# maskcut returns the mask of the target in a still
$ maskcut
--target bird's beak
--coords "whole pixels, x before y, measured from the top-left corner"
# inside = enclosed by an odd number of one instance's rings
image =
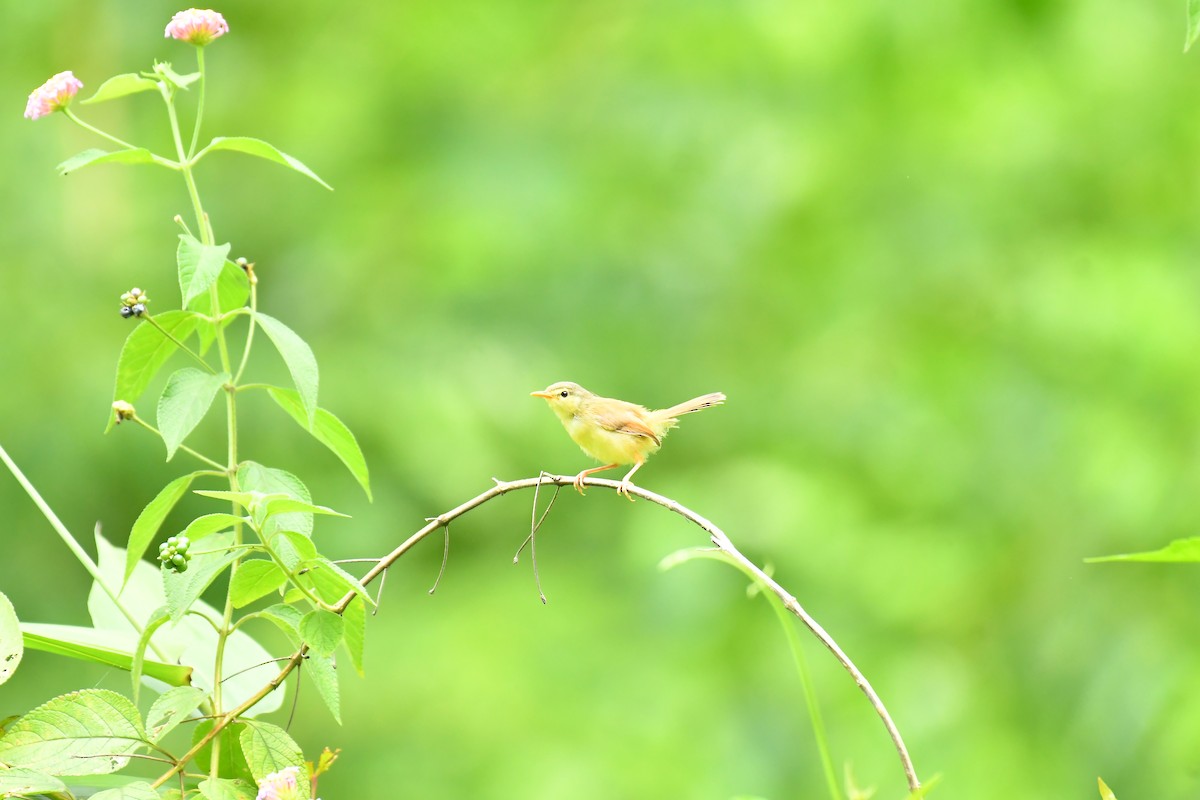
[[[544,391],[535,391],[530,393],[530,396],[543,398],[544,399],[549,399],[553,397],[551,393]]]

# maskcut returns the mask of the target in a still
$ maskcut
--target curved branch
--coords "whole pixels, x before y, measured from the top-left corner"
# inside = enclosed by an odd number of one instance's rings
[[[881,719],[899,755],[910,791],[915,791],[921,787],[914,766],[899,731],[882,701],[865,676],[817,621],[805,611],[796,598],[740,552],[725,533],[711,521],[674,500],[631,484],[627,489],[632,494],[668,509],[704,530],[714,545],[727,554],[773,592],[790,612],[801,620],[852,677]],[[544,473],[538,477],[506,481],[493,478],[495,486],[451,510],[431,519],[392,551],[377,561],[360,581],[365,586],[377,578],[420,541],[461,516],[493,499],[514,491],[539,487],[543,485],[571,486],[575,476],[561,476]],[[253,696],[221,717],[210,731],[180,761],[180,766],[160,777],[153,785],[158,786],[165,782],[221,729],[234,721],[280,685],[302,660],[307,649],[306,644],[291,657],[277,676]],[[620,481],[588,477],[584,481],[584,485],[615,490],[622,485]],[[350,592],[333,605],[332,610],[341,615],[358,594]]]

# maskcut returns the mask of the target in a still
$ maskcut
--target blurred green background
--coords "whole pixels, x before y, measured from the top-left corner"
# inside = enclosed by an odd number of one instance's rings
[[[332,195],[289,171],[233,154],[204,162],[198,179],[219,238],[260,265],[262,307],[307,337],[322,364],[321,402],[355,429],[373,470],[373,505],[331,456],[260,396],[243,403],[242,455],[300,474],[320,501],[355,517],[318,524],[321,547],[339,558],[382,554],[433,515],[505,479],[590,466],[532,391],[561,378],[655,407],[721,389],[729,404],[687,419],[638,479],[709,516],[792,590],[855,659],[889,705],[923,776],[943,773],[946,798],[1093,797],[1098,774],[1123,798],[1194,798],[1200,790],[1200,661],[1194,568],[1082,564],[1084,556],[1149,549],[1197,531],[1200,411],[1198,55],[1182,56],[1184,3],[1014,0],[1010,3],[709,1],[572,3],[448,2],[224,4],[232,33],[211,47],[207,134],[259,135],[303,160],[337,188]],[[320,789],[324,797],[822,798],[823,783],[787,648],[764,601],[747,601],[741,576],[710,562],[658,573],[658,559],[703,538],[669,512],[596,491],[561,497],[538,542],[546,606],[541,606],[528,563],[510,560],[528,525],[530,495],[506,496],[455,524],[447,577],[431,598],[442,542],[431,540],[394,568],[368,635],[366,680],[343,668],[345,728],[334,725],[312,690],[302,691],[293,732],[311,755],[327,744],[345,752]],[[3,283],[0,439],[79,537],[99,521],[119,544],[143,504],[188,464],[130,425],[103,436],[116,356],[131,327],[115,313],[121,291],[143,286],[160,312],[177,304],[172,215],[189,211],[181,180],[161,169],[102,167],[59,179],[53,165],[98,141],[61,118],[22,120],[25,95],[52,73],[72,68],[92,92],[104,78],[164,59],[190,70],[191,50],[161,37],[175,6],[156,0],[7,2],[0,40]],[[25,620],[85,623],[86,577],[13,481],[0,475],[3,534],[0,585]],[[806,637],[836,757],[885,800],[903,795],[902,774],[883,729],[848,677]],[[0,717],[84,684],[126,689],[127,676],[33,653],[0,695]],[[79,111],[96,124],[166,151],[169,140],[160,103],[146,95]],[[275,356],[261,348],[252,367],[267,380],[287,379]],[[196,497],[172,521],[212,509]],[[192,442],[218,452],[213,425]]]

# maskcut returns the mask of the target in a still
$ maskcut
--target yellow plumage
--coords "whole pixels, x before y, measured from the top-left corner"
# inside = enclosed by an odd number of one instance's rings
[[[611,398],[599,397],[575,383],[559,382],[531,395],[545,398],[572,438],[586,454],[606,464],[602,467],[585,470],[575,477],[575,486],[582,493],[582,480],[589,474],[622,465],[633,464],[633,468],[623,479],[619,491],[627,496],[631,477],[650,455],[658,451],[667,432],[677,425],[677,417],[723,403],[726,399],[723,393],[711,393],[665,409],[651,410],[639,405]]]

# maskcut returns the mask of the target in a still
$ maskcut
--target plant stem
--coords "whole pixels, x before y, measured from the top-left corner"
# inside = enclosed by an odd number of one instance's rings
[[[118,591],[114,591],[102,575],[97,564],[83,548],[4,449],[0,445],[0,458],[72,553],[92,577],[96,584],[106,595],[139,635],[144,632],[144,626],[120,600]],[[167,661],[166,655],[151,642],[150,647],[160,660]]]
[[[250,300],[251,318],[248,329],[242,356],[238,369],[232,381],[234,385],[238,384],[242,376],[247,365],[256,326],[253,315],[257,308],[257,281],[252,280],[250,284]]]
[[[179,444],[178,449],[219,470],[219,474],[223,476],[227,474],[226,467],[218,462],[203,455],[184,444]],[[133,421],[161,438],[162,434],[157,428],[147,422],[138,415],[134,413]]]
[[[187,354],[211,374],[217,374],[216,370],[197,354],[171,333],[164,328],[149,314],[144,314],[143,318],[177,346],[181,350]]]
[[[212,246],[215,239],[210,221],[204,211],[192,171],[193,164],[185,152],[172,93],[164,87],[162,93],[167,105],[172,134],[178,155],[181,169],[201,234],[201,243]],[[232,628],[232,596],[227,589],[221,624],[219,629],[214,661],[212,703],[214,715],[222,715],[222,675],[225,647]],[[228,452],[227,474],[231,492],[239,491],[237,476],[237,437],[236,386],[231,382],[225,386]],[[214,317],[214,328],[222,371],[231,373],[231,363],[223,326],[219,322],[221,312],[216,281],[209,288]],[[220,740],[221,729],[215,726],[212,733],[215,740],[210,761],[210,777],[215,780],[219,776]],[[242,545],[242,528],[240,522],[234,525],[234,546]],[[236,575],[241,559],[240,553],[230,566],[230,586]],[[237,515],[237,506],[233,503],[233,515]],[[202,50],[200,64],[203,71]],[[198,112],[197,131],[200,126]]]
[[[714,544],[764,587],[775,595],[789,612],[798,617],[851,675],[881,719],[898,753],[910,791],[918,792],[921,785],[903,739],[882,702],[866,678],[826,631],[801,607],[795,597],[738,551],[724,532],[709,520],[672,499],[634,485],[625,488],[632,494],[668,509],[704,530]],[[468,512],[511,491],[547,485],[566,486],[574,484],[575,476],[560,476],[543,473],[537,477],[507,482],[494,479],[496,485],[453,509],[429,520],[425,526],[410,536],[376,564],[359,582],[364,586],[385,573],[394,563],[423,539]],[[302,646],[288,661],[277,676],[249,698],[217,719],[212,730],[202,737],[179,762],[184,765],[227,726],[280,686],[292,671],[303,661],[308,646]],[[624,485],[620,481],[588,477],[583,481],[584,485],[616,490]],[[352,590],[331,607],[335,613],[342,614],[358,594]],[[161,786],[183,767],[177,767],[154,780],[153,787]]]
[[[197,111],[192,138],[188,151],[188,160],[194,156],[200,132],[204,112],[206,91],[206,76],[203,46],[196,46],[199,76],[198,89],[199,94]]]
[[[67,117],[80,126],[104,138],[117,144],[126,149],[141,149],[136,146],[118,138],[80,119],[69,107],[63,107],[62,111]]]

